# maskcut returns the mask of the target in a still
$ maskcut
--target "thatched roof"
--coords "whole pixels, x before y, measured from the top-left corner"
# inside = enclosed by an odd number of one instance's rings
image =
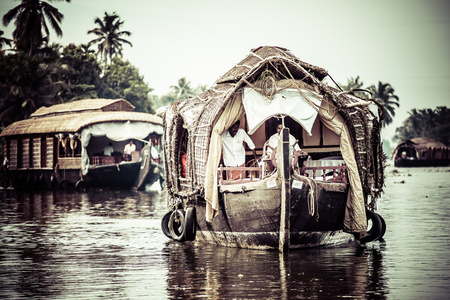
[[[84,111],[98,112],[113,111],[133,111],[135,107],[127,101],[123,99],[86,99],[60,104],[55,105],[48,107],[42,107],[36,110],[30,117],[40,117],[44,116],[68,113],[76,113]]]
[[[325,98],[333,102],[343,116],[354,138],[353,142],[364,188],[368,194],[372,188],[381,192],[384,179],[382,153],[379,133],[380,125],[376,116],[362,103],[367,102],[349,93],[344,93],[321,82],[329,74],[326,70],[301,61],[297,58],[287,49],[276,47],[264,46],[250,51],[249,55],[218,79],[212,88],[192,98],[175,102],[166,110],[164,119],[166,139],[166,168],[167,186],[170,193],[172,187],[176,189],[178,163],[176,155],[179,143],[176,133],[181,125],[189,130],[192,144],[192,162],[188,162],[187,174],[192,174],[191,183],[193,188],[201,189],[205,182],[207,159],[212,128],[228,101],[237,95],[243,86],[256,86],[263,81],[263,74],[268,70],[276,77],[276,82],[287,81],[300,83],[310,87]],[[371,151],[366,150],[376,147]]]
[[[6,136],[30,134],[57,133],[71,132],[72,133],[80,131],[82,128],[92,124],[104,122],[116,122],[137,121],[153,123],[162,125],[162,118],[151,114],[135,112],[131,111],[133,107],[128,101],[122,99],[118,100],[96,99],[92,100],[81,100],[39,109],[34,113],[30,119],[15,122],[4,129],[0,136]]]
[[[241,79],[248,76],[253,71],[269,61],[275,64],[282,59],[286,62],[289,70],[294,78],[301,78],[305,76],[304,70],[311,74],[321,81],[328,75],[328,72],[324,69],[301,61],[288,50],[280,47],[271,47],[266,46],[260,47],[251,50],[249,55],[216,81],[216,84],[231,82],[229,83],[237,82]],[[264,69],[261,70],[254,75],[260,75]]]
[[[401,142],[396,148],[396,149],[403,145],[410,145],[418,150],[435,149],[440,149],[438,148],[444,149],[448,147],[444,144],[435,140],[429,138],[423,137],[417,137],[419,138],[414,138]]]

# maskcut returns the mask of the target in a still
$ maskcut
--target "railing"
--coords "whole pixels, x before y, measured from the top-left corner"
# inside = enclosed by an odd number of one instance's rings
[[[263,176],[263,170],[262,166],[258,167],[225,167],[221,164],[218,170],[218,178],[219,184],[233,184],[246,183],[261,180]]]
[[[121,162],[121,157],[119,156],[91,156],[90,159],[90,164],[93,165],[102,165],[117,164]]]
[[[246,183],[260,180],[264,177],[263,166],[255,167],[225,167],[222,164],[218,169],[218,180],[219,184],[235,184]],[[323,181],[348,183],[347,170],[347,166],[343,164],[340,166],[326,166],[304,167],[300,168],[300,175],[313,178],[318,180],[320,176]],[[307,171],[312,171],[312,176],[308,176]],[[321,174],[315,175],[321,171]],[[332,172],[326,172],[330,170]]]
[[[301,175],[306,176],[308,176],[305,171],[312,171],[312,178],[316,180],[316,171],[322,170],[322,175],[318,175],[322,177],[322,180],[327,181],[327,177],[327,174],[331,173],[329,172],[325,172],[328,170],[332,170],[332,179],[328,181],[337,182],[343,182],[348,183],[347,174],[346,169],[347,171],[347,168],[345,164],[344,164],[340,166],[323,166],[309,167],[305,167],[301,168]]]

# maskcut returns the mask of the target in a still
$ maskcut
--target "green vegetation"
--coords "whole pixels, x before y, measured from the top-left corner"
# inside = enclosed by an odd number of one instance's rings
[[[168,105],[178,100],[186,99],[192,97],[201,93],[206,90],[206,86],[200,85],[196,88],[192,88],[190,83],[185,77],[178,79],[178,85],[172,86],[168,94],[163,95],[160,97],[154,97],[153,102],[155,103],[155,107],[160,107]]]
[[[102,97],[113,99],[122,98],[127,100],[136,107],[135,111],[148,112],[154,112],[149,94],[152,90],[140,75],[139,70],[127,61],[121,59],[123,49],[122,44],[132,44],[121,36],[130,36],[131,32],[119,30],[124,23],[116,13],[110,14],[106,12],[103,19],[97,18],[94,23],[99,26],[86,33],[98,36],[87,45],[79,45],[71,44],[64,46],[49,43],[50,37],[50,26],[57,36],[62,36],[61,23],[64,15],[46,1],[34,0],[22,0],[20,4],[8,11],[2,18],[4,27],[13,22],[15,27],[12,36],[12,40],[3,36],[4,32],[0,30],[0,127],[4,127],[16,121],[27,118],[37,109],[42,106],[47,106],[76,100]],[[97,53],[91,49],[91,45],[97,45]],[[13,47],[5,50],[5,46]],[[71,0],[59,0],[69,2]]]
[[[448,147],[450,144],[450,110],[444,106],[440,106],[435,109],[412,109],[409,113],[409,117],[404,121],[402,126],[397,128],[395,137],[398,141],[402,141],[417,137],[427,137],[443,143]]]
[[[0,30],[0,129],[14,122],[27,118],[39,107],[78,100],[94,98],[125,99],[135,106],[135,111],[154,113],[154,108],[167,105],[177,100],[191,97],[205,90],[204,85],[192,89],[189,81],[184,77],[178,80],[177,85],[172,86],[169,93],[160,97],[149,94],[152,90],[140,74],[138,69],[128,61],[123,59],[123,44],[133,45],[122,37],[131,36],[131,32],[122,30],[124,23],[116,13],[105,12],[103,18],[95,18],[95,27],[86,33],[97,36],[87,44],[61,46],[57,44],[50,44],[50,26],[57,36],[62,36],[61,23],[64,15],[46,1],[38,0],[22,0],[20,4],[9,11],[3,16],[3,25],[7,26],[14,20],[13,40],[3,36],[4,32]],[[93,50],[92,46],[97,46],[97,51]],[[71,0],[54,0],[69,2]],[[13,48],[5,49],[6,45]]]
[[[48,20],[52,28],[58,36],[62,36],[62,30],[59,26],[64,16],[54,7],[45,1],[33,0],[22,0],[21,4],[8,11],[3,17],[2,21],[4,26],[8,26],[11,21],[15,19],[14,23],[16,27],[12,34],[14,39],[15,46],[17,50],[26,53],[30,56],[34,55],[44,43],[48,43],[49,39],[50,31],[46,20]],[[70,2],[70,0],[59,0],[62,1]]]
[[[60,79],[63,70],[59,62],[49,59],[45,56],[32,56],[30,57],[26,54],[18,53],[1,57],[0,62],[0,115],[1,125],[5,126],[13,122],[26,118],[38,108],[42,106],[47,106],[64,102],[60,93],[66,89],[66,83]]]
[[[341,85],[345,91],[354,91],[354,94],[361,97],[367,97],[367,95],[364,91],[370,92],[372,98],[378,102],[382,106],[384,110],[384,114],[383,127],[391,124],[395,115],[395,108],[399,106],[399,97],[393,93],[395,92],[392,86],[388,83],[383,83],[379,81],[377,86],[373,85],[363,89],[364,84],[361,80],[361,83],[358,75],[356,78],[350,78],[346,85]]]
[[[128,31],[120,31],[120,27],[122,26],[124,22],[120,20],[119,16],[115,12],[110,15],[106,11],[103,19],[97,18],[96,17],[95,22],[99,26],[92,30],[88,31],[88,34],[93,34],[97,36],[97,38],[91,41],[89,44],[98,44],[98,50],[97,55],[99,55],[106,65],[112,62],[112,57],[122,57],[123,53],[122,52],[123,48],[122,44],[126,43],[132,46],[131,42],[120,37],[123,36],[129,36],[132,34]]]
[[[153,113],[155,108],[165,106],[175,101],[194,96],[206,90],[206,86],[191,87],[191,83],[184,77],[179,79],[176,85],[171,86],[170,92],[162,96],[150,95],[151,89],[140,74],[138,69],[129,62],[123,59],[123,44],[133,45],[123,37],[131,36],[131,32],[122,30],[124,23],[116,13],[105,13],[102,19],[95,18],[95,27],[86,33],[97,36],[88,44],[71,44],[64,46],[50,43],[50,26],[57,36],[63,36],[60,25],[64,15],[46,1],[38,0],[22,0],[21,3],[4,14],[2,20],[4,27],[13,22],[15,27],[11,39],[3,36],[4,32],[0,30],[0,127],[4,127],[16,121],[26,118],[38,108],[76,100],[102,97],[113,99],[122,98],[127,100],[136,107],[136,111]],[[402,140],[418,136],[428,136],[449,145],[448,108],[439,106],[436,110],[412,110],[409,117],[401,127],[397,128],[396,138]],[[368,97],[367,91],[384,109],[383,126],[390,125],[395,115],[395,109],[399,107],[399,98],[390,84],[381,82],[365,88],[359,77],[349,79],[346,85],[341,85],[344,90],[351,91],[362,97]],[[97,45],[97,52],[90,48]],[[11,47],[13,49],[5,49],[5,45]],[[54,0],[69,2],[71,0]]]
[[[409,116],[403,123],[401,127],[396,128],[396,133],[392,140],[399,142],[417,137],[427,137],[443,143],[448,146],[450,145],[450,113],[447,107],[441,106],[434,109],[413,109],[409,112]],[[365,88],[363,83],[359,77],[348,79],[347,85],[340,85],[345,91],[354,91],[354,94],[363,97],[368,97],[363,90],[370,92],[372,98],[378,101],[384,109],[384,119],[383,126],[391,124],[395,115],[395,109],[399,107],[399,98],[395,93],[394,88],[388,83],[383,83],[379,81],[377,86],[373,85]],[[389,141],[383,141],[383,143],[388,150]],[[386,151],[388,154],[392,151]]]
[[[148,95],[151,91],[151,90],[144,81],[142,76],[139,73],[138,69],[131,65],[128,61],[124,61],[119,58],[113,58],[112,63],[106,67],[102,81],[104,85],[102,90],[99,93],[99,97],[110,99],[122,98],[127,100],[135,106],[136,111],[151,113],[152,109],[150,101],[148,101]]]
[[[6,45],[10,47],[12,43],[12,40],[1,36],[4,34],[4,31],[0,30],[0,49],[2,52],[3,55],[3,46]]]

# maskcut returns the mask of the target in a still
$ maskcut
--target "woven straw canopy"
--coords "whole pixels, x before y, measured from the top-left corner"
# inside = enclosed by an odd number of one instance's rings
[[[288,50],[280,47],[271,47],[265,46],[252,49],[249,55],[216,81],[216,84],[231,82],[237,82],[248,75],[249,71],[266,62],[270,61],[276,65],[276,61],[282,58],[288,65],[289,70],[294,78],[300,78],[304,77],[304,72],[297,67],[300,66],[309,73],[316,77],[320,81],[324,79],[329,73],[324,69],[301,61]],[[261,69],[259,73],[260,74],[264,69]]]
[[[0,136],[6,136],[32,134],[78,132],[84,127],[95,123],[121,121],[139,121],[153,123],[162,125],[162,118],[146,113],[133,112],[134,107],[128,101],[121,99],[116,100],[100,99],[89,99],[87,100],[81,100],[49,107],[42,107],[32,114],[30,119],[15,122],[4,129]]]
[[[166,174],[168,193],[174,195],[181,195],[182,191],[178,187],[178,171],[180,162],[177,156],[181,138],[179,134],[184,127],[189,133],[189,142],[187,170],[187,177],[189,188],[191,194],[201,192],[205,186],[206,169],[212,129],[228,101],[235,98],[245,86],[260,87],[259,83],[263,82],[265,72],[270,71],[276,83],[287,81],[297,86],[304,85],[310,87],[334,105],[345,120],[352,137],[361,179],[365,192],[369,194],[374,191],[373,197],[378,197],[382,190],[384,179],[384,155],[381,148],[380,137],[380,121],[366,106],[367,102],[349,92],[342,92],[321,82],[329,73],[324,69],[301,61],[288,50],[278,47],[265,46],[251,50],[249,55],[218,79],[212,88],[194,97],[173,103],[166,111],[164,118],[165,132]]]

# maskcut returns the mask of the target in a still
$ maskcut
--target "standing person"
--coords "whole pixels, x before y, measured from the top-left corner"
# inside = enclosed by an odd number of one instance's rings
[[[114,152],[114,150],[111,142],[109,143],[107,143],[109,144],[105,146],[103,150],[103,154],[106,156],[111,156],[112,152]]]
[[[134,144],[132,140],[130,140],[128,144],[125,145],[124,151],[124,155],[125,161],[131,161],[131,154],[136,150],[136,146]]]
[[[243,129],[239,128],[240,122],[238,119],[228,130],[223,132],[221,136],[223,145],[223,159],[225,166],[230,167],[245,167],[245,149],[243,143],[244,141],[252,151],[256,161],[256,152],[254,143],[251,139]],[[232,175],[232,179],[238,179],[240,176],[240,171],[233,171]]]
[[[283,124],[278,124],[276,128],[277,132],[270,137],[268,141],[268,146],[269,146],[266,152],[267,153],[269,158],[271,158],[273,150],[274,149],[276,149],[278,145],[278,141],[280,133],[283,128]],[[297,158],[301,151],[300,147],[298,145],[297,141],[293,135],[289,134],[289,144],[292,149],[293,147],[293,151],[290,154],[294,156],[294,158]],[[274,171],[273,170],[273,166],[271,161],[269,160],[267,164],[267,166],[270,172]],[[294,165],[296,164],[297,160],[298,159],[294,159]]]

